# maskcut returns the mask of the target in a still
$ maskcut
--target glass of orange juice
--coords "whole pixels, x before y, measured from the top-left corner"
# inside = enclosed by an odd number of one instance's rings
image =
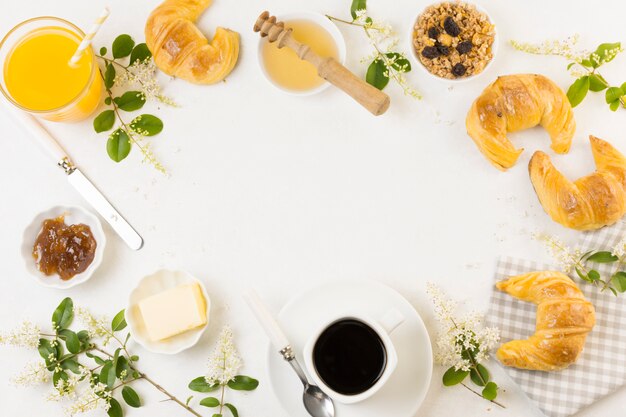
[[[103,87],[95,55],[91,47],[87,48],[75,65],[70,65],[69,61],[85,35],[80,28],[65,20],[53,17],[38,17],[24,21],[12,29],[0,42],[0,61],[3,65],[0,89],[9,102],[21,109],[48,120],[66,122],[83,120],[91,115],[100,103]]]

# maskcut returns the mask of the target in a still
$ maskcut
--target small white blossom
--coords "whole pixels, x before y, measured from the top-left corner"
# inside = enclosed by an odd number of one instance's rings
[[[440,330],[436,343],[435,360],[439,365],[452,366],[457,370],[468,371],[474,364],[483,362],[488,359],[490,350],[496,347],[499,341],[499,332],[497,328],[484,327],[484,317],[477,313],[472,313],[460,318],[455,317],[456,303],[445,296],[435,284],[427,283],[427,292],[431,298],[435,307],[435,313],[440,326]]]
[[[626,255],[626,236],[625,236],[614,246],[611,252],[614,256],[616,256],[621,259],[622,258]]]
[[[155,99],[165,104],[173,106],[177,106],[175,102],[161,93],[161,88],[156,78],[157,69],[152,58],[147,58],[143,60],[137,60],[124,71],[118,71],[114,81],[117,86],[138,86],[146,99]]]
[[[65,408],[65,413],[70,417],[81,413],[85,413],[93,410],[100,409],[106,412],[110,409],[111,392],[106,389],[106,385],[102,383],[98,383],[88,387],[76,397],[75,401]]]
[[[49,381],[49,372],[45,365],[42,361],[39,361],[27,364],[23,371],[16,375],[11,378],[11,382],[17,386],[31,386],[40,384],[45,383]]]
[[[576,46],[579,40],[579,35],[577,34],[563,41],[559,40],[549,40],[545,41],[540,44],[524,43],[513,40],[509,41],[514,48],[520,51],[532,54],[561,56],[569,60],[579,63],[584,59],[589,56],[589,51],[581,50],[576,50]]]
[[[18,327],[8,332],[0,333],[0,345],[4,345],[25,348],[35,349],[39,346],[40,332],[40,328],[36,325],[29,321],[23,321]]]
[[[225,326],[222,330],[215,348],[208,361],[208,371],[204,378],[208,384],[214,384],[225,385],[234,379],[242,365],[242,362],[233,341],[233,335],[230,327]]]
[[[96,318],[86,309],[82,307],[76,307],[74,308],[76,318],[85,326],[90,338],[103,338],[103,345],[106,346],[112,337],[112,333],[109,329],[109,325],[110,321],[105,317]]]
[[[541,234],[533,236],[538,240],[544,243],[544,244],[552,258],[559,263],[564,273],[568,274],[575,268],[580,265],[579,259],[581,258],[582,252],[578,249],[571,250],[564,242],[555,237],[545,234]]]

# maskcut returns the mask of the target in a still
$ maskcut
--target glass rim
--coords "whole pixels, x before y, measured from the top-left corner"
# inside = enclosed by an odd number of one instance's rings
[[[0,90],[6,99],[15,106],[24,111],[35,114],[45,114],[59,112],[71,106],[80,100],[88,91],[94,81],[98,67],[92,46],[87,49],[92,59],[92,65],[90,77],[88,81],[78,94],[66,103],[56,108],[41,110],[37,110],[31,109],[21,104],[14,99],[4,86],[4,82],[0,83]],[[38,16],[22,21],[9,30],[0,41],[0,50],[5,46],[9,39],[17,30],[30,23],[48,20],[55,21],[66,25],[78,35],[82,40],[86,35],[79,27],[65,19],[53,16]],[[4,68],[5,62],[2,62],[2,77],[4,80]]]

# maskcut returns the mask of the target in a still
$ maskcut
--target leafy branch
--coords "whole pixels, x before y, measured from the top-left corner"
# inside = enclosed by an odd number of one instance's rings
[[[149,114],[142,114],[133,118],[130,122],[125,121],[121,112],[133,112],[141,109],[149,98],[153,97],[164,103],[174,105],[172,101],[163,96],[154,78],[155,71],[151,53],[145,43],[136,44],[129,35],[120,35],[114,41],[111,48],[112,58],[105,57],[108,49],[102,46],[97,57],[104,63],[104,71],[98,70],[104,83],[106,95],[104,102],[110,108],[101,112],[93,121],[94,130],[98,133],[109,131],[114,128],[117,121],[118,125],[109,135],[107,142],[107,152],[112,161],[119,162],[125,159],[129,154],[133,145],[139,148],[146,162],[154,166],[159,172],[166,173],[165,169],[152,152],[149,144],[144,141],[145,137],[157,135],[163,128],[163,122],[156,116]],[[113,91],[114,85],[136,84],[140,87],[141,91],[133,90],[126,91],[120,96],[116,96]],[[128,65],[124,65],[118,60],[130,57]]]
[[[547,41],[539,45],[511,41],[511,45],[518,50],[533,54],[561,56],[571,61],[566,69],[578,78],[568,89],[567,96],[572,106],[576,107],[585,99],[589,91],[594,92],[600,92],[605,91],[605,100],[611,111],[616,111],[620,106],[626,109],[626,81],[620,86],[612,86],[603,75],[599,72],[599,68],[613,60],[623,49],[620,43],[604,43],[599,45],[594,52],[576,51],[573,46],[577,43],[578,38],[574,37],[564,41]]]
[[[326,15],[329,20],[353,26],[362,28],[374,50],[373,55],[362,61],[371,61],[368,67],[365,78],[366,82],[380,90],[384,89],[391,79],[398,84],[406,95],[421,99],[421,95],[409,84],[404,75],[411,71],[411,65],[405,54],[394,50],[398,43],[397,39],[393,36],[391,27],[375,22],[367,13],[366,0],[353,0],[351,7],[352,20],[348,20]]]

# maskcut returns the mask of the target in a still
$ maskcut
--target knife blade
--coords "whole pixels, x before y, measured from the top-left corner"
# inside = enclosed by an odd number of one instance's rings
[[[17,109],[9,108],[8,110],[21,125],[29,131],[40,145],[64,171],[68,177],[68,181],[84,198],[110,225],[113,229],[131,249],[136,250],[140,249],[143,245],[143,239],[137,232],[110,203],[98,189],[93,184],[71,161],[67,154],[59,144],[39,122],[31,115]]]

